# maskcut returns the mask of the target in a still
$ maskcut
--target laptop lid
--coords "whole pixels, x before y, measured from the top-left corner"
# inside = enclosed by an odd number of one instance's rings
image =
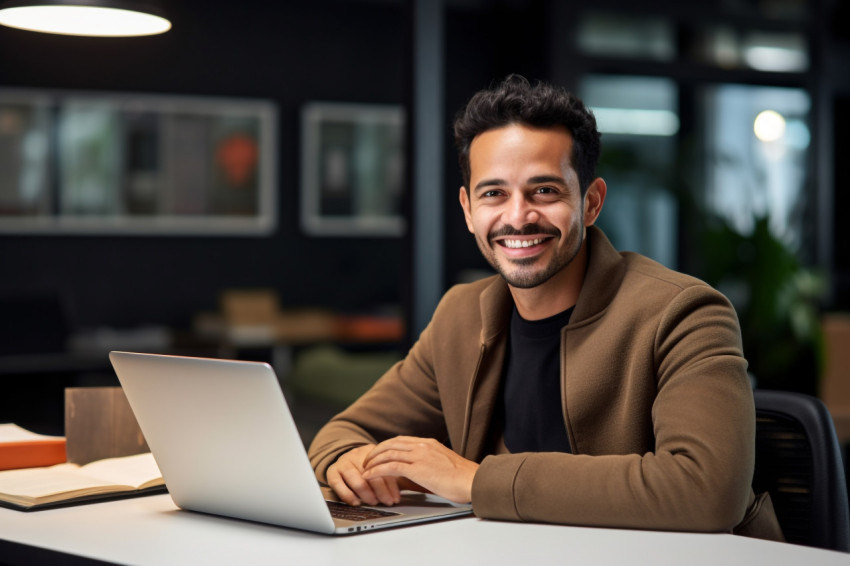
[[[311,467],[303,444],[273,369],[267,363],[123,352],[110,352],[111,362],[174,502],[180,508],[330,534],[344,534],[471,513],[469,505],[457,505],[433,496],[408,493],[399,506],[377,508],[382,516],[375,518],[334,519]]]

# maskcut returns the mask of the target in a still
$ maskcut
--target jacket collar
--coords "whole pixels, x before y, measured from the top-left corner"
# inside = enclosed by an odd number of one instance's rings
[[[481,316],[482,320],[481,343],[486,345],[497,339],[509,323],[513,302],[508,286],[502,277],[498,275],[493,277],[492,283],[484,289],[479,298]]]
[[[589,260],[588,267],[577,302],[576,307],[570,321],[570,325],[588,322],[601,314],[613,300],[625,276],[626,270],[626,263],[622,256],[612,245],[603,231],[595,226],[590,226],[587,231],[587,239],[589,254]]]

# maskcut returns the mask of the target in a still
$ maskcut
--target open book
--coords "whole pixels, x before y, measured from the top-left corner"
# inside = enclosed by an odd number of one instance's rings
[[[0,471],[0,505],[21,510],[30,510],[102,499],[110,499],[165,491],[164,480],[150,452],[137,455],[99,460],[82,466],[66,463],[47,467]]]

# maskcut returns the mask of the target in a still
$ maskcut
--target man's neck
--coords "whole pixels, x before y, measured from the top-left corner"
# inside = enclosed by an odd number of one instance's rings
[[[532,321],[544,319],[562,312],[576,304],[584,279],[587,267],[587,244],[585,239],[579,252],[567,266],[558,273],[542,284],[532,288],[525,289],[508,286],[519,314],[523,319]]]

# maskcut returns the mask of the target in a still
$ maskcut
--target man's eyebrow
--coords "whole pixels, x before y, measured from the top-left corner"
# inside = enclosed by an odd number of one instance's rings
[[[555,183],[561,185],[568,185],[565,179],[559,176],[555,175],[541,175],[529,178],[527,182],[530,184],[536,184]]]
[[[474,191],[476,192],[482,189],[487,187],[498,186],[503,186],[507,184],[505,180],[499,179],[487,179],[481,181],[474,186]]]

